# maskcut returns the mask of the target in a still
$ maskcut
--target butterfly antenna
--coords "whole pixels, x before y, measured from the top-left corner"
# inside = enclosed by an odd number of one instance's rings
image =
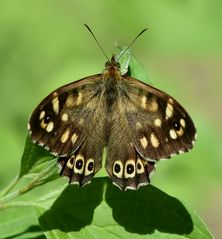
[[[94,34],[90,28],[87,24],[84,24],[84,25],[88,30],[91,34],[94,39],[101,50],[104,55],[107,59],[109,61],[110,61],[106,53],[105,52],[96,38]]]
[[[126,51],[121,52],[123,53],[115,60],[117,61],[129,50],[134,43],[144,32],[148,30],[148,28],[146,28],[142,30],[134,39],[127,47],[125,50]]]

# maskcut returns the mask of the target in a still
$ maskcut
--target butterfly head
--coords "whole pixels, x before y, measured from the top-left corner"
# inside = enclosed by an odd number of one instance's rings
[[[105,67],[105,69],[103,73],[105,77],[105,78],[109,78],[112,77],[114,79],[121,79],[122,73],[121,75],[120,67],[120,63],[116,61],[115,56],[116,55],[113,55],[110,61],[106,62]]]
[[[115,70],[119,70],[120,68],[120,63],[116,61],[115,56],[114,54],[113,56],[112,56],[110,61],[106,62],[105,66],[107,70],[111,70],[111,69]]]

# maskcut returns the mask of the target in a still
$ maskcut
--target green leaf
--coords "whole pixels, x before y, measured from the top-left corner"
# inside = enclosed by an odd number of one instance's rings
[[[59,172],[57,164],[57,159],[46,150],[42,147],[35,144],[31,141],[30,136],[27,136],[27,137],[23,154],[21,162],[19,177],[20,179],[23,175],[24,176],[33,180],[29,188],[31,189],[33,185],[34,186],[40,185],[46,183],[59,177]]]
[[[152,86],[152,81],[151,77],[144,67],[142,65],[135,57],[131,57],[131,59],[129,67],[130,72],[129,75],[148,84],[151,84]]]
[[[35,144],[31,141],[30,136],[27,136],[23,154],[21,161],[21,165],[20,170],[19,177],[23,177],[22,176],[31,172],[35,166],[39,164],[39,160],[46,161],[56,158],[48,153],[44,148],[39,146]],[[43,159],[45,160],[42,160]]]
[[[120,70],[122,74],[126,74],[128,71],[131,59],[131,56],[132,54],[130,49],[127,50],[127,47],[119,47],[120,51],[115,58],[118,61],[120,65]]]
[[[196,239],[213,238],[209,231],[198,216],[192,210],[188,208],[177,199],[168,195],[167,194],[151,185],[142,188],[137,191],[130,191],[122,192],[116,187],[112,185],[110,180],[105,178],[96,178],[91,184],[81,188],[71,185],[67,187],[60,195],[56,194],[54,198],[51,196],[41,200],[41,204],[36,207],[40,225],[47,238],[85,238],[130,238],[134,239],[139,238],[183,238]]]
[[[137,59],[132,54],[130,49],[127,49],[127,47],[120,47],[121,51],[117,54],[116,58],[120,64],[121,73],[123,74],[127,74],[128,75],[144,82],[148,84],[152,84],[152,82],[151,77],[147,71]]]
[[[11,208],[6,210],[2,210],[0,214],[0,238],[23,238],[25,239],[30,238],[45,238],[45,237],[38,223],[35,212],[34,210],[30,210],[30,208]]]

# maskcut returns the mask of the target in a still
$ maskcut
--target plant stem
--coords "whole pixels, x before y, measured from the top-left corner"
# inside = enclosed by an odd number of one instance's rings
[[[38,204],[39,203],[35,203],[30,201],[16,201],[18,202],[13,202],[2,204],[0,204],[0,210],[3,209],[15,207],[24,207],[37,206]]]
[[[4,197],[0,198],[0,207],[1,209],[1,205],[23,194],[27,192],[33,188],[41,184],[41,179],[43,179],[54,167],[54,165],[52,164],[50,165],[35,177],[34,178],[32,181],[22,188],[17,190],[16,191],[6,195]],[[7,188],[9,188],[8,186]],[[7,191],[9,191],[8,189]],[[16,181],[17,183],[17,180]]]
[[[3,204],[27,192],[34,187],[37,180],[36,179],[36,178],[33,180],[28,184],[22,188],[5,196],[1,198],[0,199],[0,207],[1,209],[1,204]]]
[[[2,197],[6,195],[6,193],[7,195],[9,191],[16,185],[19,180],[19,176],[18,175],[6,186],[7,187],[3,189],[0,193],[0,197]]]

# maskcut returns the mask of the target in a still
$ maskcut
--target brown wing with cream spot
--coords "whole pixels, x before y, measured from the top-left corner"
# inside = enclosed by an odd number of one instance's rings
[[[95,124],[91,120],[96,111],[90,106],[99,101],[98,98],[101,91],[101,83],[102,85],[101,75],[94,75],[59,88],[48,96],[40,103],[31,116],[29,123],[29,132],[31,137],[34,142],[44,147],[54,154],[60,156],[68,156],[79,147],[87,134],[91,134],[85,130],[90,128],[88,123]]]
[[[103,94],[98,94],[98,97],[95,96],[90,102],[90,105],[86,103],[85,107],[87,107],[94,111],[91,113],[90,118],[85,118],[86,122],[83,131],[85,136],[76,149],[71,152],[68,156],[59,158],[59,162],[62,167],[62,170],[60,174],[68,177],[70,183],[77,184],[80,186],[82,186],[90,182],[95,173],[102,167],[102,158],[103,150],[105,146],[106,142],[106,127],[107,129],[106,120],[106,116],[104,113],[105,99]]]
[[[149,177],[152,172],[155,168],[154,162],[150,162],[146,160],[140,155],[135,147],[134,142],[134,138],[133,131],[125,115],[125,110],[128,105],[125,105],[119,90],[119,95],[116,96],[115,102],[112,107],[112,112],[109,119],[109,138],[107,148],[107,154],[106,169],[108,174],[111,178],[114,184],[118,186],[122,190],[132,189],[134,190],[149,183],[150,181]]]
[[[81,186],[90,182],[95,173],[102,167],[102,154],[105,143],[105,116],[103,111],[105,102],[102,91],[103,89],[101,75],[95,75],[67,85],[56,90],[43,100],[35,110],[32,115],[29,124],[31,137],[33,141],[45,147],[52,153],[58,156],[58,162],[63,167],[60,174],[68,177],[71,183],[77,184]]]
[[[114,184],[123,190],[130,189],[136,189],[141,186],[148,184],[150,175],[153,171],[155,167],[155,162],[162,158],[167,158],[177,153],[189,150],[192,146],[195,136],[196,131],[193,122],[187,113],[179,103],[167,94],[137,80],[123,77],[117,88],[118,92],[115,102],[112,107],[112,114],[109,122],[110,130],[108,145],[107,144],[108,158],[106,164],[106,169]]]
[[[169,158],[171,155],[187,151],[192,148],[193,143],[195,139],[195,134],[196,132],[195,127],[190,117],[183,107],[172,97],[161,91],[132,78],[124,78],[122,90],[125,113],[128,123],[132,131],[133,142],[139,154],[145,159],[155,161],[164,158]]]
[[[100,138],[94,138],[94,140],[92,140],[92,136],[90,134],[89,136],[85,138],[85,139],[77,150],[67,157],[60,157],[58,162],[62,167],[61,173],[59,174],[69,178],[69,182],[73,184],[78,184],[76,185],[82,186],[90,182],[95,173],[102,167],[102,156],[104,145],[104,141]],[[96,131],[97,130],[102,130],[97,127]]]

